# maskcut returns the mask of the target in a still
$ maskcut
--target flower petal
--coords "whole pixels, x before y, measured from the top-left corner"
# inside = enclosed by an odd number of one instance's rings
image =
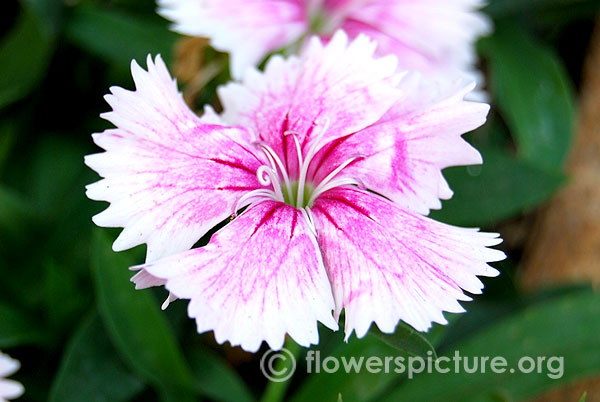
[[[22,384],[13,380],[7,380],[3,378],[16,372],[20,367],[20,363],[16,360],[7,355],[0,352],[0,401],[16,398],[20,397],[24,392],[24,388]]]
[[[349,43],[346,34],[339,30],[326,46],[314,36],[299,58],[291,57],[286,60],[278,56],[272,57],[263,73],[250,69],[241,84],[233,83],[219,89],[219,95],[224,107],[223,119],[229,123],[249,127],[258,137],[271,145],[276,151],[281,152],[285,131],[295,132],[303,148],[329,124],[323,141],[331,140],[364,128],[378,120],[401,95],[394,85],[397,81],[396,62],[394,56],[375,59],[373,55],[376,43],[362,36]]]
[[[391,199],[402,206],[426,215],[431,208],[441,209],[440,199],[449,199],[452,194],[440,170],[452,166],[478,164],[483,162],[478,151],[462,139],[461,135],[478,127],[485,122],[490,107],[486,104],[464,101],[464,96],[472,89],[474,84],[439,94],[440,88],[413,75],[406,75],[399,85],[405,95],[380,120],[363,130],[324,147],[316,157],[313,170],[317,182],[351,156],[358,155],[362,157],[344,170],[343,175],[359,179],[368,188]]]
[[[248,67],[256,65],[270,53],[290,44],[299,38],[308,29],[302,1],[285,0],[159,0],[159,13],[174,22],[173,29],[179,33],[210,38],[212,46],[221,51],[229,52],[231,56],[231,71],[234,78],[240,78]]]
[[[216,340],[220,343],[228,341],[234,346],[239,345],[246,350],[254,352],[259,348],[264,339],[272,349],[281,349],[286,332],[300,345],[307,346],[318,342],[317,320],[335,330],[338,326],[331,313],[334,305],[330,286],[316,241],[300,211],[286,204],[270,201],[265,201],[250,208],[215,234],[207,246],[167,258],[141,267],[154,276],[165,279],[167,289],[179,298],[191,299],[188,309],[189,316],[196,319],[199,333],[214,329]]]
[[[160,56],[153,62],[148,56],[148,72],[132,62],[132,72],[137,90],[129,91],[116,87],[111,88],[112,94],[105,97],[114,111],[101,115],[118,127],[93,136],[95,143],[108,152],[86,156],[85,163],[105,178],[87,187],[87,196],[92,199],[111,202],[109,208],[94,217],[95,224],[106,227],[125,227],[113,246],[117,252],[143,243],[147,243],[147,260],[153,260],[188,249],[204,234],[232,213],[233,204],[244,192],[260,187],[255,174],[256,170],[262,163],[247,149],[248,132],[239,128],[205,124],[186,107]]]
[[[23,385],[16,381],[12,380],[8,380],[0,379],[0,401],[11,399],[19,398],[24,393],[24,389]]]
[[[373,0],[353,2],[353,8],[345,7],[344,21],[341,26],[351,38],[364,33],[379,43],[378,54],[394,54],[398,56],[401,70],[418,71],[444,79],[467,78],[471,79],[475,78],[474,67],[476,56],[473,44],[478,37],[489,32],[492,26],[487,18],[476,10],[485,4],[482,0]],[[337,1],[332,2],[337,5]]]
[[[347,339],[354,330],[358,338],[364,336],[372,322],[376,323],[382,332],[391,333],[400,319],[422,332],[431,327],[431,322],[446,323],[442,311],[459,312],[465,311],[456,300],[470,300],[461,289],[474,293],[480,293],[483,286],[477,276],[494,276],[499,273],[485,263],[491,261],[498,261],[506,258],[501,251],[485,248],[502,242],[494,233],[479,233],[475,230],[455,227],[440,223],[402,209],[393,203],[373,194],[351,189],[338,188],[325,193],[318,199],[313,208],[319,243],[332,285],[336,306],[336,316],[345,308],[345,330]]]
[[[15,373],[20,367],[20,363],[16,360],[7,355],[0,352],[0,377],[7,377]]]

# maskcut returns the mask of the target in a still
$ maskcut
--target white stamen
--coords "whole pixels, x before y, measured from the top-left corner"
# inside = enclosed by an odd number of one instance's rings
[[[322,194],[327,191],[334,188],[345,185],[355,185],[360,187],[362,183],[352,178],[340,178],[331,181],[323,186],[319,185],[312,194],[310,199],[307,205],[312,205],[317,198]]]
[[[283,198],[278,198],[277,194],[273,190],[263,189],[256,189],[245,194],[236,201],[233,207],[232,214],[234,217],[237,215],[237,211],[247,205],[251,204],[251,200],[257,198],[262,199],[267,198],[272,199],[276,201],[283,201]]]
[[[294,141],[296,148],[298,160],[298,169],[302,169],[301,168],[303,164],[303,159],[300,145],[297,136],[298,133],[293,131],[287,131],[283,134],[286,136],[291,135]]]
[[[273,190],[280,200],[284,200],[283,196],[280,180],[278,179],[276,171],[269,167],[262,165],[264,166],[259,167],[257,171],[257,176],[260,184],[264,186],[272,185]]]
[[[309,229],[316,238],[317,234],[316,228],[314,224],[314,217],[309,207],[305,207],[300,209],[301,212],[309,228]]]
[[[292,199],[286,200],[292,205],[299,209],[303,215],[311,231],[316,235],[315,220],[310,207],[321,194],[335,187],[346,185],[354,185],[365,188],[361,181],[351,178],[335,178],[339,173],[353,162],[365,156],[353,156],[342,163],[331,172],[311,191],[311,186],[307,186],[307,178],[310,165],[315,156],[326,144],[323,144],[323,139],[330,125],[329,118],[323,118],[324,123],[318,135],[312,140],[307,153],[303,156],[298,133],[292,130],[284,131],[283,136],[291,136],[295,146],[298,160],[298,172],[297,190],[295,205]],[[286,197],[292,198],[292,182],[285,165],[275,151],[267,144],[261,141],[255,144],[264,152],[271,166],[266,165],[260,166],[257,171],[257,177],[260,184],[264,186],[271,186],[272,190],[264,188],[254,190],[242,196],[234,205],[233,217],[240,208],[250,204],[256,199],[262,199],[266,198],[286,203],[282,186],[285,185]],[[306,195],[310,195],[308,202],[304,203]],[[313,127],[317,126],[317,122],[313,122]]]
[[[281,160],[270,146],[261,142],[257,144],[263,149],[263,151],[269,160],[273,167],[273,170],[276,171],[278,166],[281,173],[284,183],[289,194],[291,194],[291,183],[286,169]]]
[[[321,194],[325,191],[332,188],[338,185],[332,187],[328,185],[335,176],[340,173],[343,169],[356,160],[365,157],[358,155],[350,158],[341,164],[320,182],[318,186],[314,189],[313,193],[310,198],[308,205],[312,205],[312,202]],[[345,179],[348,180],[352,180],[352,183],[343,183],[346,184],[359,184],[353,179]],[[343,178],[339,180],[344,180]]]
[[[308,168],[314,156],[319,148],[321,141],[329,127],[331,121],[327,118],[325,118],[325,123],[322,130],[314,141],[311,145],[302,165],[300,173],[298,185],[297,202],[296,206],[301,206],[304,198],[304,190]]]

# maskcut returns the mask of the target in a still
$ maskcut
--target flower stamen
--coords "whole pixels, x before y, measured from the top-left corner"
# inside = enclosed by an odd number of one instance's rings
[[[316,237],[317,235],[315,224],[314,225],[315,220],[311,210],[308,206],[305,207],[300,209],[301,212],[312,234]]]
[[[350,178],[342,178],[333,180],[342,170],[352,163],[358,159],[364,158],[364,155],[357,155],[350,158],[341,164],[324,178],[314,190],[308,202],[308,205],[312,205],[312,204],[316,199],[319,195],[330,189],[338,186],[351,184],[352,185],[360,185],[361,183],[354,179]]]
[[[261,148],[271,164],[272,170],[276,173],[278,168],[279,169],[288,193],[291,194],[291,183],[285,167],[283,163],[274,150],[270,146],[263,142],[258,142],[257,145]],[[279,179],[274,182],[280,183]]]
[[[297,153],[298,161],[298,168],[300,169],[303,164],[303,159],[300,145],[297,137],[298,133],[294,131],[289,130],[284,133],[284,136],[292,136],[293,139],[295,144]]]
[[[306,183],[306,179],[310,163],[317,152],[320,148],[319,146],[323,137],[328,129],[331,121],[327,118],[325,118],[323,128],[311,145],[303,162],[300,169],[300,173],[298,183],[298,191],[296,200],[297,202],[296,206],[301,206],[304,199],[304,188]]]
[[[233,207],[232,214],[233,218],[237,216],[237,211],[242,208],[252,203],[251,200],[268,198],[277,201],[283,201],[283,199],[279,199],[277,195],[273,190],[263,189],[257,189],[244,194],[240,197],[235,203]]]
[[[304,213],[304,209],[309,210],[319,195],[335,187],[345,185],[353,185],[362,186],[361,182],[351,178],[335,178],[341,171],[358,159],[365,158],[361,155],[352,156],[338,166],[314,187],[312,183],[308,183],[308,173],[310,165],[315,156],[324,146],[323,139],[330,125],[330,119],[324,118],[322,127],[317,136],[312,140],[307,153],[303,155],[298,132],[289,129],[282,134],[286,137],[291,136],[296,150],[299,171],[297,180],[291,180],[286,166],[276,152],[267,144],[261,141],[255,143],[263,152],[270,164],[259,167],[257,173],[259,183],[264,186],[271,186],[273,189],[258,189],[246,194],[239,199],[235,206],[234,216],[239,207],[256,198],[268,198],[286,203],[300,209],[310,225],[314,229],[309,211]],[[311,128],[320,124],[315,121],[306,136],[310,136]]]
[[[317,198],[322,194],[331,189],[342,186],[347,185],[352,185],[360,187],[363,186],[361,182],[353,178],[340,178],[331,181],[313,192],[307,204],[308,205],[312,205]]]

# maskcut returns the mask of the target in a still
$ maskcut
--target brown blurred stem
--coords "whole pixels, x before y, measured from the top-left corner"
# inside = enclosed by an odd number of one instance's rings
[[[558,193],[538,215],[525,251],[521,281],[524,288],[531,289],[563,283],[590,282],[598,285],[600,281],[600,73],[600,23],[597,22],[595,31],[592,37],[584,69],[577,124],[575,130],[574,142],[567,166],[567,172],[570,178],[569,184]]]
[[[576,126],[574,143],[567,166],[570,182],[539,214],[528,244],[525,251],[521,282],[524,288],[531,290],[545,286],[577,282],[591,282],[597,286],[600,282],[600,73],[600,20],[598,18],[585,64],[579,108],[578,122]],[[600,402],[600,378],[595,377],[565,385],[531,400],[533,402],[550,402],[579,401],[582,394],[587,391],[587,402]]]
[[[209,45],[208,39],[204,38],[182,38],[177,43],[175,49],[175,54],[174,73],[177,78],[184,86],[183,96],[185,101],[191,108],[195,108],[195,102],[201,90],[225,68],[225,59],[220,57],[208,62],[205,56],[205,52]]]

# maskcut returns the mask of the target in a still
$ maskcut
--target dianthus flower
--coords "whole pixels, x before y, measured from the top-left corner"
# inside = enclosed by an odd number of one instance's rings
[[[17,381],[5,379],[5,378],[15,373],[19,368],[20,364],[17,360],[13,359],[7,355],[0,352],[0,402],[6,402],[10,399],[18,398],[23,394],[24,390],[23,386]]]
[[[345,309],[345,334],[363,337],[373,322],[384,332],[392,332],[400,319],[423,332],[434,322],[446,323],[442,311],[464,312],[457,300],[470,300],[461,289],[479,294],[483,286],[476,275],[493,276],[498,272],[486,263],[503,259],[503,252],[486,247],[501,243],[497,235],[446,225],[422,216],[452,194],[440,171],[447,166],[481,163],[481,155],[460,136],[484,123],[489,105],[462,100],[473,84],[441,95],[412,75],[397,74],[395,56],[374,58],[375,43],[362,35],[350,43],[343,32],[336,33],[326,46],[314,37],[300,57],[271,57],[264,73],[250,69],[242,83],[232,83],[218,90],[224,111],[220,116],[208,108],[200,119],[186,106],[160,57],[147,60],[148,72],[132,62],[136,92],[114,87],[105,98],[114,110],[102,116],[117,127],[93,136],[95,143],[107,151],[86,157],[86,163],[104,178],[86,189],[90,199],[109,201],[111,206],[93,218],[96,225],[125,228],[112,246],[116,252],[147,243],[147,261],[133,279],[138,289],[163,284],[177,298],[190,299],[188,314],[196,319],[198,332],[214,330],[216,339],[255,352],[265,340],[273,349],[281,348],[286,333],[303,346],[318,342],[317,321],[335,330],[341,311]],[[204,247],[189,249],[206,233],[223,221],[227,222]]]
[[[316,34],[327,41],[336,30],[342,29],[352,38],[364,33],[378,42],[379,55],[396,54],[402,70],[416,71],[445,80],[468,76],[472,80],[476,75],[473,67],[476,60],[473,43],[478,37],[490,31],[490,22],[476,10],[483,5],[483,0],[159,0],[159,13],[174,22],[173,29],[183,34],[210,38],[212,46],[231,55],[231,71],[234,78],[239,78],[247,67],[257,65],[270,53],[295,45],[301,45],[309,34]]]

